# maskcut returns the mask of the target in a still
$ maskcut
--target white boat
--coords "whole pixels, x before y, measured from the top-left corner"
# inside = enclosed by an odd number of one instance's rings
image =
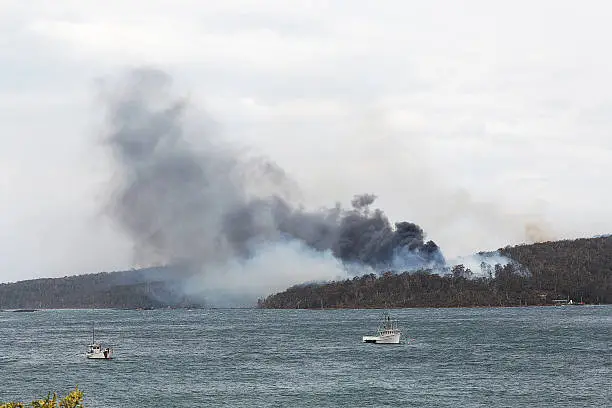
[[[364,343],[387,344],[399,344],[400,342],[401,331],[399,329],[397,325],[397,321],[391,319],[387,313],[384,318],[383,323],[378,330],[378,335],[372,336],[363,336],[362,340]]]
[[[92,325],[92,340],[91,344],[89,344],[87,349],[86,356],[89,359],[103,359],[108,360],[112,359],[112,355],[113,351],[110,347],[103,348],[101,344],[95,341],[95,329]]]

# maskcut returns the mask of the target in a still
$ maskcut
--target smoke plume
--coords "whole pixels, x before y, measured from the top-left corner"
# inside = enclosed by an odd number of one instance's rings
[[[201,120],[190,120],[190,115],[196,112],[187,100],[173,96],[171,78],[163,72],[152,70],[136,70],[115,82],[107,83],[103,95],[107,116],[105,143],[112,152],[115,175],[109,213],[134,242],[136,259],[140,264],[187,265],[185,269],[191,276],[196,271],[200,284],[209,288],[250,286],[258,289],[260,295],[273,288],[309,280],[309,273],[302,272],[304,267],[314,271],[310,279],[329,279],[346,274],[350,267],[373,269],[407,269],[444,265],[444,259],[437,245],[431,241],[425,241],[425,234],[418,225],[408,222],[391,223],[381,210],[371,208],[377,196],[369,194],[355,196],[349,209],[338,206],[310,211],[295,204],[295,185],[274,162],[253,155],[247,150],[226,143],[210,125]],[[323,266],[315,269],[313,262]]]
[[[527,238],[529,243],[537,243],[542,242],[551,241],[555,239],[555,237],[551,231],[551,227],[546,223],[541,221],[539,222],[530,222],[526,223],[525,228],[525,234]]]

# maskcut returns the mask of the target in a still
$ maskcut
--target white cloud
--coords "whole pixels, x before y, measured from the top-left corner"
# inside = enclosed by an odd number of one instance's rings
[[[0,170],[1,280],[129,266],[129,245],[96,216],[109,170],[104,154],[96,144],[101,118],[94,103],[93,80],[129,66],[151,63],[168,70],[191,98],[213,115],[229,138],[268,154],[302,185],[306,201],[314,205],[331,204],[337,200],[348,201],[353,193],[374,192],[390,217],[418,222],[451,256],[523,241],[525,221],[549,224],[558,238],[607,233],[612,229],[612,218],[608,213],[608,174],[612,174],[612,94],[609,17],[611,6],[606,2],[576,2],[520,1],[504,4],[487,1],[386,2],[384,6],[368,1],[156,1],[69,1],[32,3],[0,0]]]

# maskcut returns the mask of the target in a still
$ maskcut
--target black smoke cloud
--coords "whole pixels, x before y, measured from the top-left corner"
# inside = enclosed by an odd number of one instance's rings
[[[444,265],[444,259],[437,245],[433,241],[424,242],[425,233],[417,224],[402,222],[392,225],[381,210],[369,211],[369,205],[374,202],[375,196],[371,195],[354,196],[352,210],[343,210],[339,207],[311,212],[293,209],[288,203],[277,197],[271,197],[250,201],[234,212],[228,213],[224,220],[224,231],[233,248],[243,257],[253,256],[252,249],[263,240],[288,239],[299,240],[314,250],[321,251],[331,250],[334,256],[346,263],[353,263],[367,265],[377,270],[402,269],[412,269],[416,267],[427,267]]]
[[[115,175],[109,213],[134,242],[137,261],[144,264],[181,264],[205,270],[214,264],[219,271],[226,262],[252,259],[266,245],[297,242],[314,253],[330,253],[343,264],[369,266],[375,270],[406,269],[444,265],[444,259],[437,245],[431,241],[425,242],[425,234],[419,226],[409,222],[391,223],[381,210],[370,208],[377,197],[369,194],[355,196],[350,209],[335,207],[310,211],[295,205],[292,196],[295,187],[281,169],[271,162],[224,142],[209,124],[186,119],[192,111],[187,100],[172,96],[172,79],[163,72],[145,69],[131,72],[121,79],[106,84],[103,95],[107,113],[107,129],[105,144],[112,150]]]

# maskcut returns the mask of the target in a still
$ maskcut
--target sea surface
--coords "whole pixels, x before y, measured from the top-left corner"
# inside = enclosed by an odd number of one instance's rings
[[[76,385],[85,392],[86,406],[91,408],[136,407],[530,407],[611,407],[612,377],[612,306],[568,306],[562,307],[431,309],[390,310],[392,317],[399,319],[403,334],[401,345],[362,344],[361,336],[374,333],[383,314],[382,310],[267,310],[245,309],[123,311],[119,310],[45,310],[32,313],[0,312],[0,402],[11,400],[29,401],[56,390],[63,396]],[[84,355],[95,320],[97,339],[114,347],[114,359],[110,361],[87,360]]]

